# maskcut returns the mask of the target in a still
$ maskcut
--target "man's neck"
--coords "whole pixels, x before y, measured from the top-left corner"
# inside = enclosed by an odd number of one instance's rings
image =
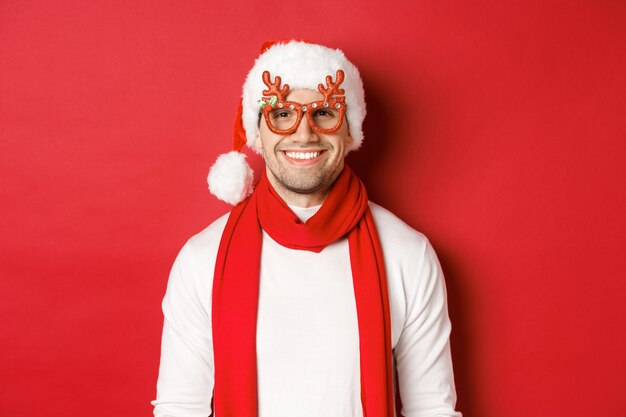
[[[321,207],[320,205],[307,208],[303,208],[291,205],[289,207],[295,215],[299,218],[302,223],[305,223],[318,212]]]

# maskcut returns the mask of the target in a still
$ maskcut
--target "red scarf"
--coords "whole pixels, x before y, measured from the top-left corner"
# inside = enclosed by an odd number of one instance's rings
[[[364,186],[357,176],[346,165],[319,211],[305,223],[301,222],[274,190],[264,173],[251,197],[235,207],[229,217],[222,236],[216,260],[212,298],[212,318],[215,367],[215,380],[213,402],[213,414],[217,417],[258,417],[257,390],[256,336],[260,264],[262,245],[262,229],[281,245],[293,249],[321,252],[327,245],[347,235],[357,311],[360,349],[361,395],[364,417],[393,417],[393,388],[390,319],[385,271],[382,251]]]

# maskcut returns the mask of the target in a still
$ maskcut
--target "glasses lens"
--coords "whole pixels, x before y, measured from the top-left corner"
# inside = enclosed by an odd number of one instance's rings
[[[285,108],[287,109],[278,108],[280,109],[274,109],[269,112],[269,121],[273,127],[279,130],[286,130],[292,128],[295,124],[298,117],[298,112],[294,109]]]
[[[322,129],[331,129],[337,127],[342,121],[341,112],[337,109],[329,107],[325,107],[313,111],[311,117],[314,124],[318,127]]]

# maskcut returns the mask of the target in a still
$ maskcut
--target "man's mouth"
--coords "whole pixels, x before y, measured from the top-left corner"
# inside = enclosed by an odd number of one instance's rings
[[[286,151],[284,152],[287,157],[291,159],[302,160],[308,160],[316,158],[321,154],[321,151],[306,152],[296,151]]]
[[[306,166],[315,164],[322,160],[323,156],[326,151],[325,149],[321,149],[309,149],[307,150],[303,149],[297,150],[293,149],[281,150],[281,152],[287,162],[293,165],[300,166]]]

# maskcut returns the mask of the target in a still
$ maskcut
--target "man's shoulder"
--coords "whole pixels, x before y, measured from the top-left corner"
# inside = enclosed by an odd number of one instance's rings
[[[371,201],[369,203],[377,230],[380,229],[379,232],[390,233],[396,236],[400,239],[405,238],[412,240],[422,241],[427,239],[425,235],[407,224],[397,216],[385,208]]]
[[[410,226],[390,211],[375,203],[370,201],[369,203],[379,236],[383,240],[388,240],[400,243],[423,245],[428,241],[427,237],[422,233]]]
[[[214,221],[205,228],[188,239],[187,244],[194,253],[198,255],[205,255],[209,253],[216,253],[221,237],[229,216],[230,212],[228,212]]]

